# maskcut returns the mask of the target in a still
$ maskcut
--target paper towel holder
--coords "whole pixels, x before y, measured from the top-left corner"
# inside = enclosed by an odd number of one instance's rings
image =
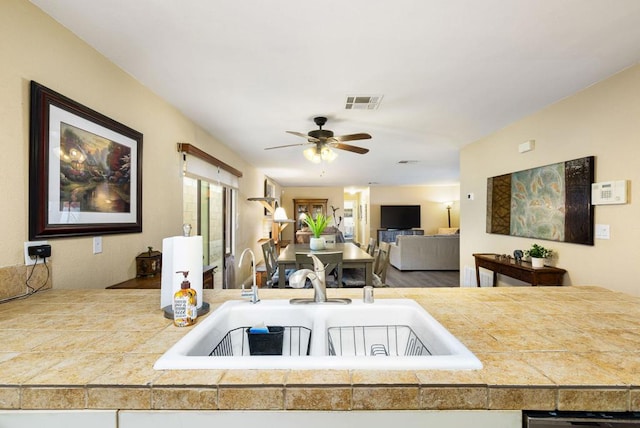
[[[196,290],[198,302],[198,316],[206,314],[210,309],[210,305],[204,301],[203,283],[202,246],[202,236],[176,236],[163,238],[161,292],[160,307],[166,318],[173,319],[174,315],[172,305],[174,292],[179,288],[181,280],[180,275],[176,276],[175,272],[186,270],[193,273],[190,280],[192,289]]]

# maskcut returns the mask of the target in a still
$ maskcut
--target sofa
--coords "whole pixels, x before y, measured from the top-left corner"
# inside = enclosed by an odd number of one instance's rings
[[[396,242],[391,244],[389,256],[391,265],[400,270],[459,270],[460,256],[460,251],[459,234],[444,234],[440,235],[421,236],[419,235],[402,235],[397,237]]]

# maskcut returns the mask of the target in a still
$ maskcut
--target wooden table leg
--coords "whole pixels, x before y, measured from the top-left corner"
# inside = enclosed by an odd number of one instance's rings
[[[373,263],[365,263],[365,284],[368,286],[373,286]]]
[[[282,263],[278,262],[278,279],[277,284],[273,284],[272,288],[285,288],[286,278],[286,268],[284,263]]]

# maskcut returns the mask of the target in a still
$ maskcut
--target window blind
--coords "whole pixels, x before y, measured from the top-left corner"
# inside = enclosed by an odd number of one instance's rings
[[[237,189],[239,188],[239,178],[243,176],[241,172],[201,150],[190,144],[184,143],[178,143],[178,151],[182,153],[182,169],[183,173],[195,178]]]

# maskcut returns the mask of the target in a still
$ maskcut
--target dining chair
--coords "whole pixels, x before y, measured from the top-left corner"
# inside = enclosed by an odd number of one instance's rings
[[[268,288],[273,288],[275,283],[279,285],[279,270],[277,260],[277,251],[274,239],[270,239],[261,245],[267,274],[267,280],[266,284]],[[288,279],[293,270],[287,269],[284,276],[284,284],[288,286]]]
[[[325,276],[326,286],[330,288],[337,288],[342,286],[343,270],[343,254],[340,250],[336,252],[316,252],[312,253],[325,265]],[[307,252],[296,253],[296,270],[304,268],[313,270],[313,262]]]
[[[375,261],[374,270],[374,286],[386,286],[386,276],[388,268],[390,261],[390,243],[386,242],[381,242],[379,246],[378,253]]]
[[[325,242],[326,248],[335,248],[335,245],[337,241],[337,236],[336,234],[332,234],[330,235],[323,235],[322,237],[324,238]]]
[[[385,287],[386,274],[389,263],[389,252],[390,244],[382,241],[379,248],[376,252],[373,268],[373,286],[378,287]],[[360,287],[364,287],[366,284],[365,270],[362,268],[348,268],[343,270],[343,283],[344,287],[350,287],[355,288]]]
[[[366,251],[369,255],[373,256],[375,255],[376,245],[376,239],[374,238],[370,238]]]

